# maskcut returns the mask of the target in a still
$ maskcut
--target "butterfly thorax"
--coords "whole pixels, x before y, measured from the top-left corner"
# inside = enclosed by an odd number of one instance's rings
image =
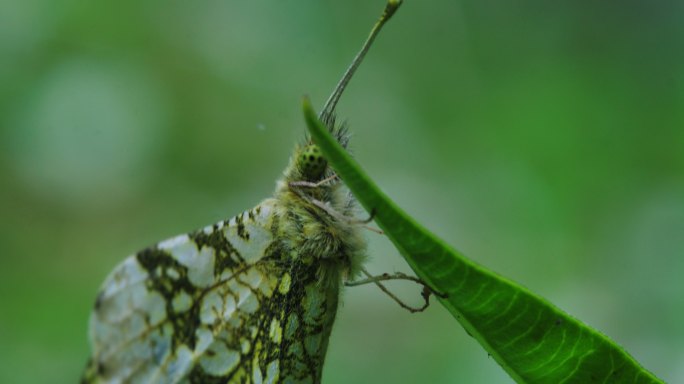
[[[289,165],[285,170],[283,179],[279,181],[274,196],[280,208],[278,214],[282,219],[279,226],[280,238],[287,239],[285,244],[290,250],[291,256],[315,267],[319,270],[319,284],[338,286],[344,278],[356,277],[365,258],[365,241],[359,221],[354,218],[357,206],[354,198],[335,177],[316,145],[307,142],[296,147]],[[343,130],[340,134],[340,141],[346,144],[346,139]]]

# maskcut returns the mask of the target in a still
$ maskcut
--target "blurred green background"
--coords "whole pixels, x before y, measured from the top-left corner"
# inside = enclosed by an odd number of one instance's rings
[[[365,168],[400,205],[471,258],[524,285],[616,340],[647,368],[670,383],[684,382],[684,95],[684,1],[487,1],[407,0],[377,42],[338,108],[353,130],[352,149]],[[299,102],[305,93],[320,107],[383,7],[383,1],[250,1],[244,0],[91,2],[72,0],[3,0],[0,5],[0,383],[74,383],[88,357],[87,320],[99,286],[108,272],[127,255],[154,242],[230,217],[269,196],[295,142],[305,131]],[[509,383],[513,382],[438,304],[422,314],[411,315],[371,286],[347,289],[332,337],[324,377],[326,383],[428,382]],[[387,240],[370,232],[371,271],[378,273],[409,269]],[[399,284],[391,287],[408,301],[420,303],[418,286]]]

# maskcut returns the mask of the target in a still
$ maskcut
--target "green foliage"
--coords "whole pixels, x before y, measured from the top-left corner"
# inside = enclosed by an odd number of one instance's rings
[[[417,275],[437,291],[447,295],[441,302],[458,321],[506,371],[518,383],[657,383],[663,382],[642,367],[619,346],[607,338],[526,289],[474,263],[423,227],[392,202],[374,183],[328,132],[325,126],[318,120],[309,103],[305,99],[304,112],[309,132],[332,166],[367,211],[374,213],[374,219],[408,262]]]

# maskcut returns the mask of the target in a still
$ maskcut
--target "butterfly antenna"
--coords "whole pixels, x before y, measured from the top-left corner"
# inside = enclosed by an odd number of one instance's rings
[[[319,119],[325,122],[331,119],[338,101],[355,72],[361,63],[372,44],[382,28],[386,23],[395,13],[402,3],[402,0],[388,0],[388,1],[382,14],[371,30],[369,35],[362,47],[353,60],[329,97],[319,115]]]

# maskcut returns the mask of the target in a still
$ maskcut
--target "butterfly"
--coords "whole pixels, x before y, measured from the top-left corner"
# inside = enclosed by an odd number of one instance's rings
[[[341,288],[344,282],[359,275],[365,258],[366,245],[359,220],[353,219],[357,203],[335,175],[317,146],[308,138],[297,145],[273,196],[237,216],[193,232],[168,239],[128,257],[109,274],[97,296],[90,320],[89,335],[92,353],[82,378],[82,383],[319,383]],[[367,40],[327,102],[319,117],[345,148],[349,137],[344,126],[336,124],[334,110],[339,97],[379,31],[400,5],[400,1],[390,0]]]

